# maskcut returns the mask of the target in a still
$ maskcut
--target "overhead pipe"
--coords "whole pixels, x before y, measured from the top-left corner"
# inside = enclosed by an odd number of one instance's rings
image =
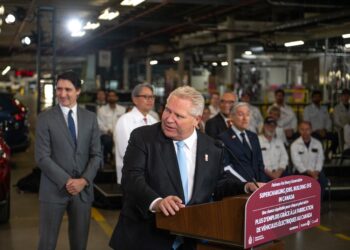
[[[267,2],[271,5],[278,6],[295,7],[312,8],[342,8],[347,7],[349,6],[337,5],[319,4],[300,3],[291,2],[277,1],[267,0]]]
[[[243,1],[243,2],[228,8],[227,7],[220,9],[220,10],[213,13],[208,13],[207,15],[195,18],[185,22],[171,26],[149,33],[133,39],[129,41],[113,46],[108,47],[109,49],[113,49],[125,46],[150,37],[170,31],[188,26],[190,24],[201,21],[224,14],[238,8],[256,3],[258,1],[254,0],[249,0],[251,1]]]

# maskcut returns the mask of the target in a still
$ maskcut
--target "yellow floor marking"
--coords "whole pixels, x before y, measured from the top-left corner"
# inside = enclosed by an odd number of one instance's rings
[[[93,219],[97,222],[102,229],[107,235],[109,237],[111,237],[113,230],[113,228],[108,224],[103,216],[96,208],[92,208],[91,214]]]
[[[331,231],[331,229],[327,227],[320,225],[318,226],[317,227],[317,228],[323,231],[327,231],[325,232],[330,231]]]
[[[339,234],[335,234],[335,236],[341,239],[345,240],[350,241],[350,237],[343,234],[337,233]]]

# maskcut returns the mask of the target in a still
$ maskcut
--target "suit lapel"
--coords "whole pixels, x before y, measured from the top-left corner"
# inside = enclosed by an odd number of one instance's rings
[[[172,140],[165,137],[161,130],[160,131],[161,136],[159,136],[161,143],[158,144],[159,147],[158,150],[159,153],[163,162],[163,164],[166,168],[168,173],[168,176],[177,193],[177,195],[179,195],[183,201],[185,200],[184,195],[179,168],[177,161],[176,153],[173,142]]]
[[[77,110],[77,121],[78,125],[77,123],[78,130],[77,133],[78,131],[77,144],[77,149],[79,146],[83,141],[83,134],[84,128],[83,124],[87,124],[84,121],[84,116],[83,116],[80,108],[78,105]]]
[[[197,132],[197,145],[195,173],[194,178],[193,188],[191,200],[190,199],[189,204],[191,204],[192,199],[196,197],[198,192],[202,192],[201,191],[203,187],[202,185],[205,175],[205,169],[210,162],[210,157],[207,150],[207,145],[204,140],[203,136],[201,133]]]
[[[75,148],[74,142],[69,131],[67,124],[65,120],[64,115],[59,105],[56,105],[54,108],[56,115],[54,116],[57,120],[57,124],[59,128],[60,127],[67,139],[73,148]]]

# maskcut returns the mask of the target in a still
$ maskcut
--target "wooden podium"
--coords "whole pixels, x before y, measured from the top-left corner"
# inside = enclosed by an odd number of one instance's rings
[[[209,250],[244,249],[244,230],[245,206],[248,196],[246,195],[240,195],[242,196],[229,197],[221,201],[191,206],[182,209],[174,216],[169,216],[167,217],[159,213],[156,216],[156,224],[158,228],[168,230],[173,234],[192,238],[205,240],[208,243],[197,243],[197,250]],[[284,250],[284,243],[280,241],[274,241],[269,243],[254,248],[254,249],[269,250]]]

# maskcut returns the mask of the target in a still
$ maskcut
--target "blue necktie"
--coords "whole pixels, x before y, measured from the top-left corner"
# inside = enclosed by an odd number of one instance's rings
[[[75,126],[74,120],[72,115],[73,111],[71,110],[69,110],[68,117],[68,126],[69,130],[74,142],[75,146],[77,145],[76,131]]]
[[[185,203],[186,205],[188,202],[188,181],[187,168],[185,150],[185,144],[183,141],[179,141],[176,143],[177,147],[177,159],[179,167],[181,177],[182,185],[184,191]],[[172,249],[175,250],[183,244],[183,237],[177,236],[172,246]]]
[[[179,141],[176,143],[177,147],[177,159],[179,167],[181,177],[182,185],[184,191],[185,203],[186,205],[188,202],[188,183],[187,168],[185,150],[185,144],[183,141]]]

